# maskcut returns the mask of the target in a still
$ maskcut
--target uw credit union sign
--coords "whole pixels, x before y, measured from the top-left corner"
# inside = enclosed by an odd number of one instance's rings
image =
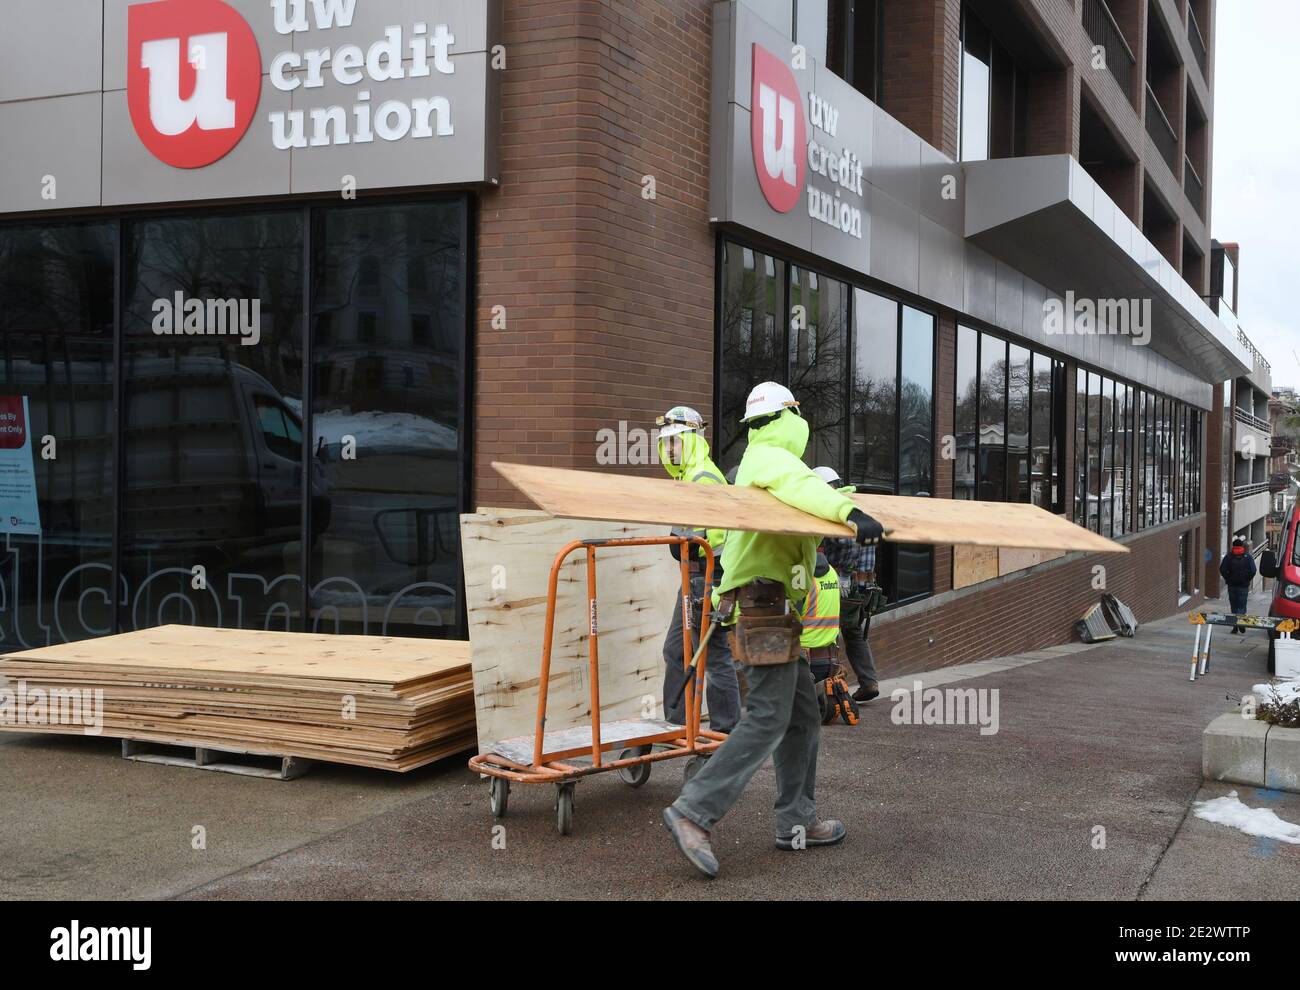
[[[869,221],[867,172],[874,110],[868,100],[743,4],[732,3],[715,6],[712,122],[711,220],[743,227],[863,271],[867,270]]]
[[[420,20],[407,24],[385,24],[378,38],[347,41],[337,35],[356,26],[359,5],[364,11],[367,0],[268,0],[272,23],[281,50],[263,56],[250,22],[225,0],[153,0],[128,7],[127,92],[132,123],[142,143],[159,160],[179,168],[202,168],[219,160],[244,139],[254,121],[261,127],[254,133],[280,150],[454,136],[455,128],[453,102],[440,88],[442,77],[455,75],[456,66],[450,56],[456,41],[452,24]],[[303,96],[291,107],[258,114],[264,70],[274,89]],[[371,98],[382,84],[402,79],[425,79],[422,94],[380,101]],[[336,85],[331,99],[312,106],[311,91],[323,93],[327,79]],[[456,110],[481,113],[482,107],[460,107]]]
[[[496,183],[500,77],[510,68],[500,38],[501,0],[123,0],[105,5],[100,38],[82,31],[69,57],[95,60],[86,80],[103,94],[40,81],[0,97],[15,117],[49,120],[47,126],[31,128],[10,165],[23,196],[8,195],[1,211],[335,192],[351,177],[358,189]],[[17,48],[38,59],[59,22],[51,7],[28,5],[6,23]],[[85,135],[70,154],[59,132]]]

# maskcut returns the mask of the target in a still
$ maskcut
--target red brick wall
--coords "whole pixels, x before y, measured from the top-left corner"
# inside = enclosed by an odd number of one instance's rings
[[[960,0],[889,0],[883,7],[883,57],[880,103],[881,107],[933,146],[954,158],[957,154],[959,95]]]
[[[509,65],[502,81],[502,187],[482,196],[478,228],[474,409],[474,503],[517,507],[527,503],[489,467],[499,459],[595,469],[596,431],[625,421],[648,429],[657,415],[680,402],[708,411],[712,404],[714,241],[707,222],[711,29],[709,0],[625,0],[618,5],[592,0],[513,0],[505,5],[504,40]],[[655,177],[656,199],[644,200],[642,178]],[[495,306],[504,306],[507,326],[492,328]]]
[[[883,615],[873,622],[870,638],[880,677],[895,677],[951,665],[1077,641],[1074,624],[1090,606],[1098,602],[1103,591],[1093,589],[1094,566],[1105,566],[1106,589],[1131,607],[1141,623],[1191,608],[1200,598],[1178,606],[1179,537],[1193,526],[1172,526],[1126,544],[1132,551],[1126,555],[1088,555],[971,588],[972,594],[929,603],[913,616]]]

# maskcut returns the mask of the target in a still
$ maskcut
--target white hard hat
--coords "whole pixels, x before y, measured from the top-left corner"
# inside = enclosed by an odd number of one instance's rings
[[[743,423],[753,419],[781,412],[787,408],[798,408],[799,404],[789,389],[777,383],[765,382],[754,387],[748,396],[745,413],[741,421]]]
[[[661,439],[689,432],[698,432],[703,430],[706,424],[701,414],[693,408],[684,406],[676,406],[665,414],[657,418],[656,424],[659,428],[659,435]]]
[[[832,468],[824,466],[820,466],[814,469],[814,473],[822,480],[833,487],[842,487],[842,482],[838,472]]]

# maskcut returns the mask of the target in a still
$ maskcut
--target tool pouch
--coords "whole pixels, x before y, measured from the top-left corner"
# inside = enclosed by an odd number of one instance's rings
[[[780,583],[755,581],[737,589],[740,614],[729,637],[734,658],[742,664],[752,666],[778,665],[793,662],[799,658],[799,640],[802,626],[797,614],[787,609],[784,588]]]

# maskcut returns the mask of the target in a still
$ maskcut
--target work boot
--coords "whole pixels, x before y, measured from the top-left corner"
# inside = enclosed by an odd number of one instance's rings
[[[803,840],[803,845],[807,847],[833,845],[842,841],[846,835],[846,828],[841,822],[832,819],[818,822],[807,828]],[[795,850],[795,834],[785,836],[777,835],[775,842],[778,849],[790,851]]]
[[[673,837],[680,851],[692,864],[709,878],[715,878],[719,871],[719,864],[710,846],[710,833],[693,822],[672,806],[664,809],[662,816],[663,823]]]
[[[860,702],[868,702],[874,699],[880,695],[879,687],[877,682],[867,682],[859,685],[853,696],[853,700]]]

